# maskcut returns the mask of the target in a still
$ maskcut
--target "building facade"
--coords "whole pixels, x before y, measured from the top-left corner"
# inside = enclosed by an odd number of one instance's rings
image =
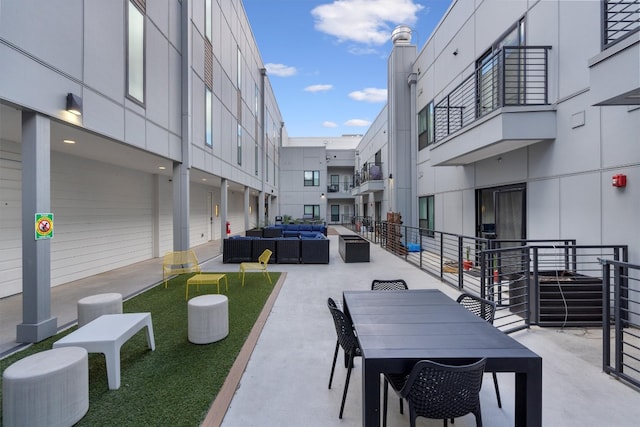
[[[228,230],[237,235],[274,215],[279,185],[279,149],[286,130],[241,1],[184,0],[163,2],[132,0],[100,2],[76,0],[51,3],[0,0],[0,219],[0,297],[24,292],[24,323],[18,326],[18,341],[33,342],[55,332],[55,322],[47,310],[50,287],[224,237]],[[39,236],[33,231],[37,213],[53,214],[53,235]]]
[[[637,14],[638,2],[492,1],[454,1],[424,47],[412,59],[405,40],[396,41],[390,60],[388,111],[381,114],[357,148],[361,162],[375,163],[382,158],[382,178],[375,192],[356,190],[366,201],[381,201],[383,210],[401,212],[405,224],[471,236],[493,236],[504,239],[575,239],[579,245],[629,244],[629,260],[640,263],[640,253],[636,244],[640,237],[640,226],[635,218],[640,199],[640,77],[640,19]],[[397,106],[409,93],[415,106],[415,130],[408,146],[402,130],[411,126],[398,122]],[[409,196],[393,196],[396,175],[409,182]]]

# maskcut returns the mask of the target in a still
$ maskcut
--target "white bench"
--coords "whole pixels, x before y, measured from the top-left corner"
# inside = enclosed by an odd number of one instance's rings
[[[71,346],[84,347],[89,353],[101,353],[105,355],[109,389],[118,389],[120,385],[120,348],[130,338],[143,328],[147,327],[147,341],[150,349],[155,351],[155,344],[151,317],[151,313],[127,313],[125,314],[106,314],[94,320],[54,343],[52,348]]]

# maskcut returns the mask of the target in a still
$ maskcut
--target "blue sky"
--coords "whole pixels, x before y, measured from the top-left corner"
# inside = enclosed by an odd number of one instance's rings
[[[290,137],[335,137],[345,134],[364,134],[386,103],[387,79],[387,61],[391,48],[390,33],[397,25],[405,24],[413,28],[412,42],[420,50],[450,5],[450,0],[242,0]]]

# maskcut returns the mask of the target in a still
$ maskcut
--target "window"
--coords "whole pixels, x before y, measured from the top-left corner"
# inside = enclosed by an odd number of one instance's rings
[[[212,146],[212,94],[211,90],[207,87],[205,87],[205,142],[207,146]]]
[[[206,38],[210,41],[212,41],[212,0],[205,0],[205,34]]]
[[[259,104],[260,94],[258,85],[256,83],[254,91],[254,114],[256,118],[257,119],[259,115]]]
[[[145,84],[144,35],[145,31],[144,16],[143,12],[135,5],[133,1],[129,1],[128,10],[127,45],[127,95],[138,102],[143,104],[145,100],[144,94]]]
[[[241,166],[242,164],[242,127],[240,123],[238,123],[237,126],[237,164]]]
[[[419,224],[421,236],[422,235],[430,237],[434,237],[433,231],[435,227],[434,218],[434,196],[433,195],[429,196],[419,197]]]
[[[304,213],[303,218],[306,219],[319,219],[320,217],[320,206],[318,205],[304,205]]]
[[[339,222],[340,220],[340,205],[331,205],[330,210],[331,208],[331,222]]]
[[[318,171],[304,171],[304,186],[319,186],[320,184],[320,172]]]
[[[433,143],[434,133],[433,131],[434,127],[434,105],[432,100],[426,107],[419,112],[418,121],[419,147],[419,151],[425,148]]]
[[[333,173],[330,177],[330,184],[328,190],[328,192],[336,192],[340,191],[340,176],[338,175],[333,175]]]
[[[242,91],[242,55],[241,51],[239,47],[237,47],[237,83],[236,81],[238,91]]]

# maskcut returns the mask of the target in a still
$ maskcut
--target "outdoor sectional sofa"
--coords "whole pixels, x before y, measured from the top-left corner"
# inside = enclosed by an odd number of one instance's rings
[[[298,232],[296,237],[284,237],[270,238],[234,236],[223,240],[223,263],[255,262],[264,249],[269,249],[274,252],[269,262],[281,263],[329,264],[329,240],[320,232]]]

